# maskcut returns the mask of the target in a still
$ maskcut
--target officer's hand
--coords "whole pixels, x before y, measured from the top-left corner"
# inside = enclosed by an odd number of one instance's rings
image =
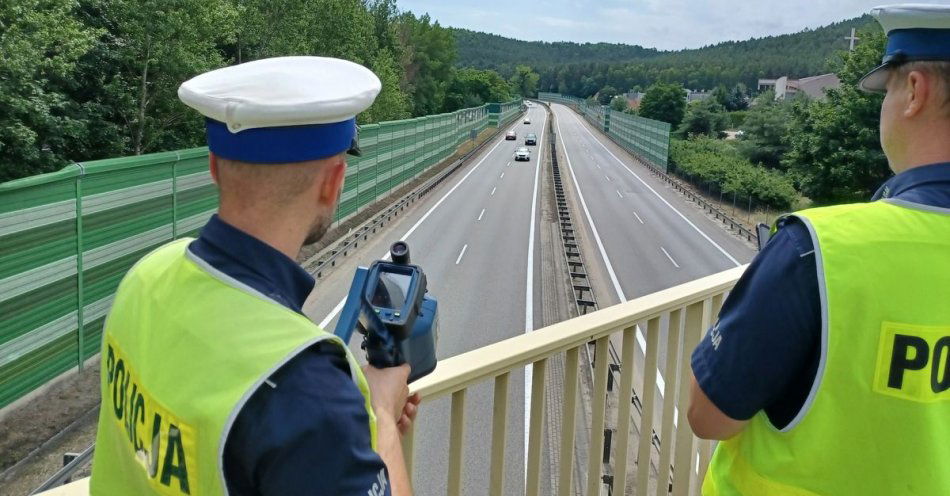
[[[417,393],[409,397],[406,402],[402,412],[402,415],[397,423],[397,426],[401,435],[405,435],[411,427],[415,419],[421,399],[420,395]]]
[[[408,364],[380,369],[369,365],[362,367],[370,389],[372,407],[378,419],[387,419],[393,422],[399,422],[404,414],[404,410],[407,402],[408,390],[407,380],[411,369]]]

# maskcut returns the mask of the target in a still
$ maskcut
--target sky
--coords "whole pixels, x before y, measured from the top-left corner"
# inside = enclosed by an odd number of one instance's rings
[[[626,43],[668,50],[699,47],[724,41],[791,33],[859,16],[878,5],[898,2],[885,0],[595,0],[553,0],[543,1],[521,0],[397,0],[398,8],[420,14],[427,13],[443,25],[492,33],[523,40]],[[949,0],[931,0],[931,3],[946,4]]]

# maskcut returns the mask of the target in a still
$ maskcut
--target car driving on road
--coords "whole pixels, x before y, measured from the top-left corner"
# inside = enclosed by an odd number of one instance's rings
[[[508,140],[516,140],[517,138],[516,132],[514,131],[508,131],[506,134],[505,139]]]
[[[537,143],[537,137],[535,133],[528,133],[525,137],[525,145],[536,145]]]
[[[523,122],[525,125],[531,124],[530,118],[525,118]]]
[[[514,157],[515,161],[530,161],[530,151],[525,147],[519,147],[515,152]]]

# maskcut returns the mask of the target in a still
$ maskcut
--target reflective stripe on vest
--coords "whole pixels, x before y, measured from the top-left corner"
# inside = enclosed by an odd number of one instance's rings
[[[950,211],[892,200],[815,209],[795,214],[808,226],[815,248],[822,313],[821,356],[815,381],[804,406],[788,427],[776,429],[760,411],[737,437],[719,444],[703,485],[703,495],[927,495],[950,494],[950,318]],[[763,322],[761,332],[770,332],[768,322]]]
[[[302,351],[321,341],[336,343],[345,351],[353,379],[364,397],[373,449],[376,445],[375,417],[370,405],[369,388],[354,357],[338,338],[325,332],[304,317],[222,273],[187,251],[188,238],[170,243],[143,258],[122,280],[103,331],[102,372],[102,400],[90,488],[93,495],[146,494],[215,496],[228,493],[223,472],[223,452],[229,429],[246,401],[273,372]]]

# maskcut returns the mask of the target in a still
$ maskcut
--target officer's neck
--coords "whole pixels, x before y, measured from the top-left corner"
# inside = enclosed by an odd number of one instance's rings
[[[888,155],[890,166],[894,173],[898,174],[914,168],[939,163],[950,162],[950,139],[946,139],[950,134],[950,120],[946,119],[929,126],[923,126],[913,132],[906,132],[901,147],[894,153]]]
[[[294,261],[301,250],[309,228],[300,225],[300,221],[295,221],[295,216],[290,215],[286,216],[271,217],[256,211],[232,209],[222,205],[218,214],[220,219],[228,224],[265,243],[281,252]]]

